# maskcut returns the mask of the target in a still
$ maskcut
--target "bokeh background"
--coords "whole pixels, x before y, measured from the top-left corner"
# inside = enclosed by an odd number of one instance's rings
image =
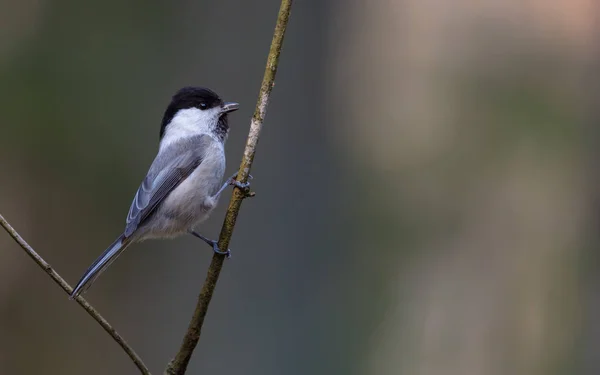
[[[600,369],[600,275],[598,266],[600,190],[600,100],[600,43],[599,4],[593,0],[381,0],[316,0],[295,2],[270,107],[252,173],[256,197],[244,202],[231,246],[234,256],[224,267],[189,374],[489,375],[520,374],[597,374]],[[243,105],[232,117],[228,146],[228,175],[238,167],[262,75],[278,8],[278,1],[95,1],[3,0],[0,6],[0,212],[71,284],[121,231],[130,202],[157,150],[159,124],[171,94],[184,85],[204,85]],[[4,232],[0,232],[0,374],[132,374],[138,371],[109,336],[56,286]],[[129,249],[85,295],[124,336],[158,375],[178,349],[193,310],[212,253],[192,236],[171,241],[150,241]],[[217,237],[230,192],[201,232]]]

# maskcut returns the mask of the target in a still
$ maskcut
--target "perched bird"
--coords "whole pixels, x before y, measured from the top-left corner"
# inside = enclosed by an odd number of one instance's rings
[[[159,150],[145,178],[136,193],[127,216],[124,232],[115,240],[85,272],[71,294],[72,299],[87,290],[102,272],[131,244],[153,238],[170,238],[189,233],[201,239],[213,247],[215,252],[229,255],[229,250],[221,251],[214,240],[209,239],[195,232],[194,227],[204,221],[215,207],[221,192],[229,185],[235,185],[245,189],[248,185],[237,182],[234,175],[221,186],[226,164],[224,149],[229,130],[227,114],[240,108],[237,103],[223,102],[217,94],[209,89],[198,87],[186,87],[181,89],[174,95],[163,116],[160,131]]]

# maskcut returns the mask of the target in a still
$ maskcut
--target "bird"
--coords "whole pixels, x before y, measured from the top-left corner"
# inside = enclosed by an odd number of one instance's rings
[[[227,186],[234,185],[246,190],[250,184],[237,181],[235,173],[222,184],[226,163],[224,147],[229,133],[228,114],[239,109],[239,103],[225,102],[213,91],[204,87],[183,87],[174,94],[164,113],[160,128],[158,152],[134,197],[129,210],[123,232],[87,269],[71,293],[70,298],[75,298],[88,289],[104,270],[109,267],[126,248],[135,243],[149,239],[164,238],[172,238],[186,234],[191,234],[212,246],[214,252],[230,256],[230,250],[223,251],[218,248],[217,241],[211,240],[195,231],[196,226],[206,220],[217,204],[220,195]]]

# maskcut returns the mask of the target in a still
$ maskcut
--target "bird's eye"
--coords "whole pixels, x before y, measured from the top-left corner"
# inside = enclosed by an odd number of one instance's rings
[[[205,109],[207,108],[207,104],[203,102],[204,103],[200,103],[200,105],[201,109]]]

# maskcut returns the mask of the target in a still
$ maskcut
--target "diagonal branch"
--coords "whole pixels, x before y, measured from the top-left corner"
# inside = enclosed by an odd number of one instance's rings
[[[82,297],[78,295],[75,299],[86,311],[92,318],[96,320],[113,339],[118,343],[131,359],[143,375],[150,375],[150,372],[141,359],[118,332]],[[0,214],[0,224],[7,232],[22,248],[65,292],[70,295],[72,291],[71,286],[38,254],[34,250]]]
[[[285,33],[289,18],[293,0],[282,0],[263,78],[255,111],[251,121],[250,129],[244,153],[237,176],[237,180],[243,183],[247,182],[265,116],[268,103],[273,86]],[[179,351],[175,357],[168,365],[165,371],[165,375],[182,375],[186,373],[187,366],[200,337],[202,327],[225,257],[224,255],[214,254],[191,321]],[[219,248],[227,250],[243,199],[249,196],[247,192],[235,186],[228,208],[219,238]]]

